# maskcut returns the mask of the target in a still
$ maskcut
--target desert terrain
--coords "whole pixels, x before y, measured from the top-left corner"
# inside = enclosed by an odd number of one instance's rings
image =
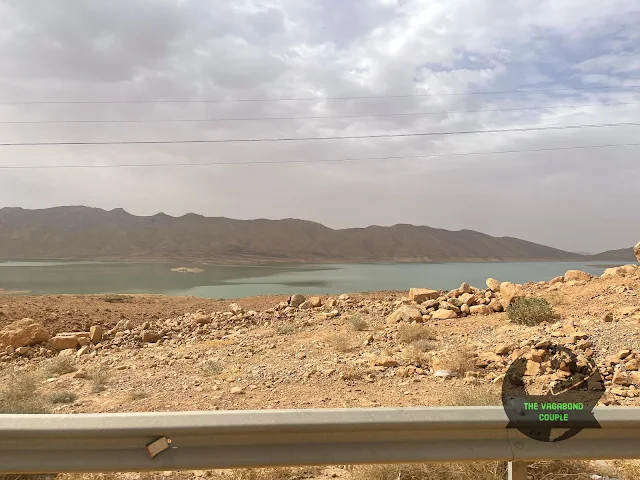
[[[0,295],[0,413],[87,413],[108,412],[474,405],[499,405],[501,381],[510,362],[524,354],[532,386],[538,377],[548,381],[560,380],[549,370],[548,353],[552,345],[564,346],[596,363],[604,379],[601,406],[640,405],[640,271],[637,265],[609,269],[599,278],[576,270],[549,281],[516,285],[490,278],[481,286],[463,285],[449,292],[419,288],[401,292],[346,293],[339,296],[264,296],[221,301],[196,298],[140,295],[48,296]],[[372,478],[451,478],[424,467],[340,467],[253,472],[266,478]],[[589,478],[603,468],[614,468],[614,464],[555,463],[556,467],[540,463],[533,478]],[[164,477],[249,475],[241,472],[165,472]],[[467,464],[463,478],[503,478],[496,468],[482,468],[471,475]],[[618,478],[636,478],[635,462],[618,462]],[[568,476],[544,476],[566,470]],[[453,472],[451,465],[437,472]]]

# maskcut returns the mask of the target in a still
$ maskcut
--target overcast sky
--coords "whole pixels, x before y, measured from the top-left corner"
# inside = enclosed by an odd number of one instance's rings
[[[0,121],[24,122],[48,120],[137,120],[344,116],[351,118],[197,122],[0,124],[0,143],[222,139],[394,134],[633,122],[640,122],[640,87],[640,58],[640,3],[636,0],[241,0],[226,1],[168,0],[0,0],[0,107]],[[121,207],[137,215],[195,213],[236,218],[303,218],[337,228],[408,223],[456,230],[471,229],[499,236],[513,236],[570,250],[592,252],[629,246],[640,240],[640,147],[631,147],[320,163],[332,159],[506,151],[640,142],[640,126],[416,137],[288,142],[160,145],[38,146],[0,147],[0,165],[86,165],[319,160],[315,163],[139,168],[0,170],[0,205],[33,208],[80,204],[109,209]],[[316,98],[304,101],[117,104],[113,101],[279,99]],[[101,104],[11,104],[36,101],[97,101]],[[543,92],[476,95],[472,93],[534,89]],[[388,98],[331,100],[326,97],[384,96]],[[429,115],[364,116],[392,113],[437,113]]]

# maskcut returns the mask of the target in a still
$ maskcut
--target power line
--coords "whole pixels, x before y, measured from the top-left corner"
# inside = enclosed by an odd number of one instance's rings
[[[275,98],[249,99],[219,99],[191,100],[179,99],[171,100],[167,99],[157,100],[141,100],[97,101],[93,100],[85,101],[63,101],[59,100],[39,101],[0,102],[0,105],[31,105],[54,104],[146,104],[169,103],[221,103],[299,101],[344,100],[369,99],[409,98],[432,97],[458,96],[473,95],[495,95],[500,94],[578,91],[622,90],[640,88],[640,85],[626,85],[621,86],[581,87],[541,89],[518,90],[467,92],[439,93],[408,94],[394,95],[351,96],[319,97]]]
[[[52,169],[119,168],[137,167],[148,168],[182,166],[190,167],[201,166],[223,166],[289,164],[324,163],[369,161],[384,160],[392,160],[447,157],[481,155],[493,155],[523,153],[534,153],[556,151],[578,150],[602,148],[625,147],[639,147],[640,143],[628,143],[626,144],[609,144],[545,148],[535,149],[494,151],[482,152],[470,152],[435,154],[403,156],[369,157],[314,160],[284,160],[262,161],[227,162],[183,163],[128,164],[94,165],[32,165],[10,166],[0,166],[0,169]]]
[[[0,147],[31,146],[68,146],[91,145],[112,145],[187,144],[207,144],[230,143],[252,143],[269,142],[329,140],[363,139],[413,137],[444,136],[466,134],[501,133],[556,130],[632,126],[640,126],[640,123],[625,122],[614,124],[597,124],[591,125],[587,124],[577,125],[518,128],[486,130],[478,130],[411,133],[364,135],[340,136],[288,138],[228,139],[210,140],[160,140],[138,141],[94,141],[88,142],[84,141],[72,142],[32,142],[28,143],[14,142],[0,143]]]
[[[24,121],[0,121],[0,124],[71,124],[94,123],[156,123],[201,122],[246,121],[265,121],[331,119],[352,118],[400,117],[407,116],[422,116],[467,113],[508,112],[550,109],[592,107],[593,106],[617,106],[640,105],[640,102],[623,102],[618,103],[604,103],[588,104],[566,105],[557,105],[517,108],[493,109],[469,110],[453,110],[434,112],[385,113],[377,114],[348,115],[308,116],[288,117],[262,117],[228,118],[184,119],[162,119],[118,120],[100,120],[94,119],[82,120],[46,120]]]

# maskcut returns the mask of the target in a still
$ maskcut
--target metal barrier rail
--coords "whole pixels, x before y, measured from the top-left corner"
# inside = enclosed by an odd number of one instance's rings
[[[595,409],[595,415],[602,428],[584,430],[574,438],[556,443],[544,443],[529,439],[513,429],[506,429],[508,418],[501,407],[412,408],[332,409],[103,414],[42,415],[0,415],[0,473],[100,472],[151,471],[347,464],[365,464],[494,460],[516,462],[562,459],[617,459],[640,458],[640,407],[604,407]],[[152,458],[145,447],[162,436],[170,441],[169,448]],[[513,478],[524,478],[518,469],[514,468]]]

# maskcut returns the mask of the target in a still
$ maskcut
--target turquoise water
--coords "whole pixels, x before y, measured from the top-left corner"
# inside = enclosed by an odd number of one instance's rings
[[[579,262],[397,264],[354,264],[255,266],[221,266],[159,263],[54,262],[0,262],[0,289],[7,291],[26,291],[36,294],[144,293],[195,296],[209,298],[231,298],[267,294],[290,294],[294,293],[317,294],[349,293],[384,290],[406,290],[412,287],[443,289],[455,288],[465,281],[475,286],[484,286],[487,277],[518,283],[533,281],[548,280],[571,269],[580,269],[599,276],[609,264],[604,262],[587,264]],[[171,268],[182,266],[204,268],[202,273],[172,273]]]

